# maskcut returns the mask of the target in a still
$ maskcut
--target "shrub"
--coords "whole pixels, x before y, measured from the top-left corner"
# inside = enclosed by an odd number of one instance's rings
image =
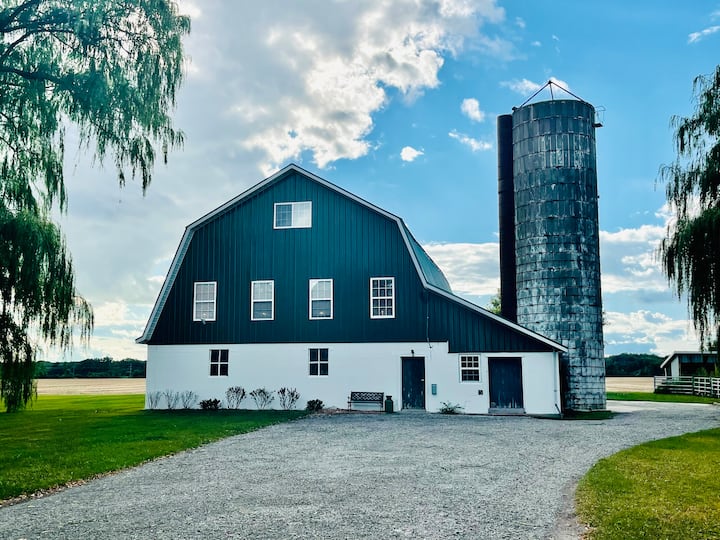
[[[162,392],[158,391],[147,394],[148,409],[156,409],[162,396]]]
[[[166,390],[162,393],[165,397],[167,405],[167,409],[170,410],[175,409],[176,406],[180,397],[180,393],[170,390]]]
[[[200,408],[203,410],[216,410],[220,409],[221,403],[219,399],[206,399],[199,402]]]
[[[250,394],[254,401],[256,405],[257,409],[264,409],[268,408],[270,404],[274,401],[274,392],[269,391],[264,387],[253,390]]]
[[[182,404],[183,409],[188,409],[193,408],[196,403],[197,403],[198,397],[196,393],[190,390],[182,392],[180,397]]]
[[[323,401],[319,399],[308,400],[306,407],[307,412],[308,411],[315,412],[322,410],[323,406]]]
[[[244,388],[239,386],[234,386],[228,388],[225,394],[226,398],[227,407],[230,409],[238,409],[241,403],[246,397],[246,392]]]
[[[453,404],[449,402],[442,402],[439,411],[442,414],[459,414],[460,411],[464,408],[458,404]]]
[[[296,388],[288,388],[284,387],[278,390],[278,395],[280,399],[280,404],[282,409],[287,410],[292,409],[300,398],[300,394],[297,392]]]

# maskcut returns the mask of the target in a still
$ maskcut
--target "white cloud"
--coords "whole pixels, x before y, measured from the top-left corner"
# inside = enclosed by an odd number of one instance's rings
[[[674,319],[661,312],[655,312],[648,310],[638,310],[626,313],[615,312],[609,311],[605,313],[605,324],[604,331],[606,347],[621,351],[642,346],[651,353],[665,356],[676,350],[692,350],[697,348],[699,341],[689,322],[685,319]]]
[[[526,97],[542,88],[548,81],[542,83],[538,83],[524,78],[519,80],[503,81],[499,85],[506,87],[515,92]],[[550,76],[550,81],[564,89],[570,90],[570,87],[567,82]]]
[[[480,151],[486,151],[492,149],[493,147],[492,143],[475,139],[464,134],[459,133],[455,130],[452,131],[447,134],[452,138],[457,140],[464,145],[468,146],[473,152]]]
[[[515,22],[516,26],[517,26],[522,29],[525,29],[526,27],[526,22],[520,17],[516,17]]]
[[[424,154],[424,152],[409,146],[405,146],[401,151],[401,158],[403,161],[410,162],[414,161],[418,157]]]
[[[693,43],[697,42],[706,37],[720,31],[720,25],[716,25],[704,29],[698,32],[693,32],[688,35],[688,43]]]
[[[531,46],[536,47],[541,47],[542,45],[542,43],[540,41],[536,40],[530,43]]]
[[[462,101],[461,108],[462,113],[472,120],[478,122],[483,122],[486,115],[484,111],[480,110],[478,100],[473,98],[467,98]]]
[[[499,249],[497,243],[429,243],[422,246],[441,269],[449,281],[454,292],[458,295],[468,297],[473,301],[477,302],[477,297],[494,295],[499,287]]]

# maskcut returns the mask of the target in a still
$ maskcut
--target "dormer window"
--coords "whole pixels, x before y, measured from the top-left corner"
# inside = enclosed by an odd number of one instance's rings
[[[293,202],[275,203],[274,208],[274,229],[299,228],[310,228],[312,225],[312,201],[305,201],[303,202]]]

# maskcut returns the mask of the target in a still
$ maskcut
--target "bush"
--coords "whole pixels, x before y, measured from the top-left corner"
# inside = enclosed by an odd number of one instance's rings
[[[459,414],[460,411],[464,408],[458,404],[453,404],[449,402],[442,402],[439,411],[442,414]]]
[[[167,409],[170,410],[175,409],[181,395],[177,392],[169,390],[165,390],[162,394],[166,397]]]
[[[200,401],[199,405],[202,410],[219,410],[221,403],[219,399],[206,399]]]
[[[323,409],[323,401],[319,399],[308,400],[306,407],[306,410],[312,412],[317,412]]]
[[[300,397],[300,395],[295,388],[288,388],[284,387],[278,390],[278,395],[280,399],[280,405],[283,410],[289,410],[293,408]]]
[[[196,403],[197,403],[198,397],[196,393],[192,391],[184,391],[180,396],[181,401],[183,409],[188,409],[193,408]]]
[[[244,388],[239,386],[234,386],[228,388],[225,394],[226,398],[227,407],[230,409],[238,409],[241,403],[246,397],[246,392]]]
[[[148,409],[156,409],[163,394],[159,391],[155,391],[148,394],[147,395]]]
[[[274,392],[270,392],[265,388],[258,388],[249,393],[253,399],[256,405],[257,409],[264,409],[268,408],[270,404],[274,401]]]

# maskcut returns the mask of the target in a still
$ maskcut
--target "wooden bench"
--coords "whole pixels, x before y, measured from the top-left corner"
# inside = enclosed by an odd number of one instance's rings
[[[379,405],[381,410],[383,409],[384,397],[384,392],[351,391],[348,401],[348,409],[352,409],[352,403],[375,403]]]

